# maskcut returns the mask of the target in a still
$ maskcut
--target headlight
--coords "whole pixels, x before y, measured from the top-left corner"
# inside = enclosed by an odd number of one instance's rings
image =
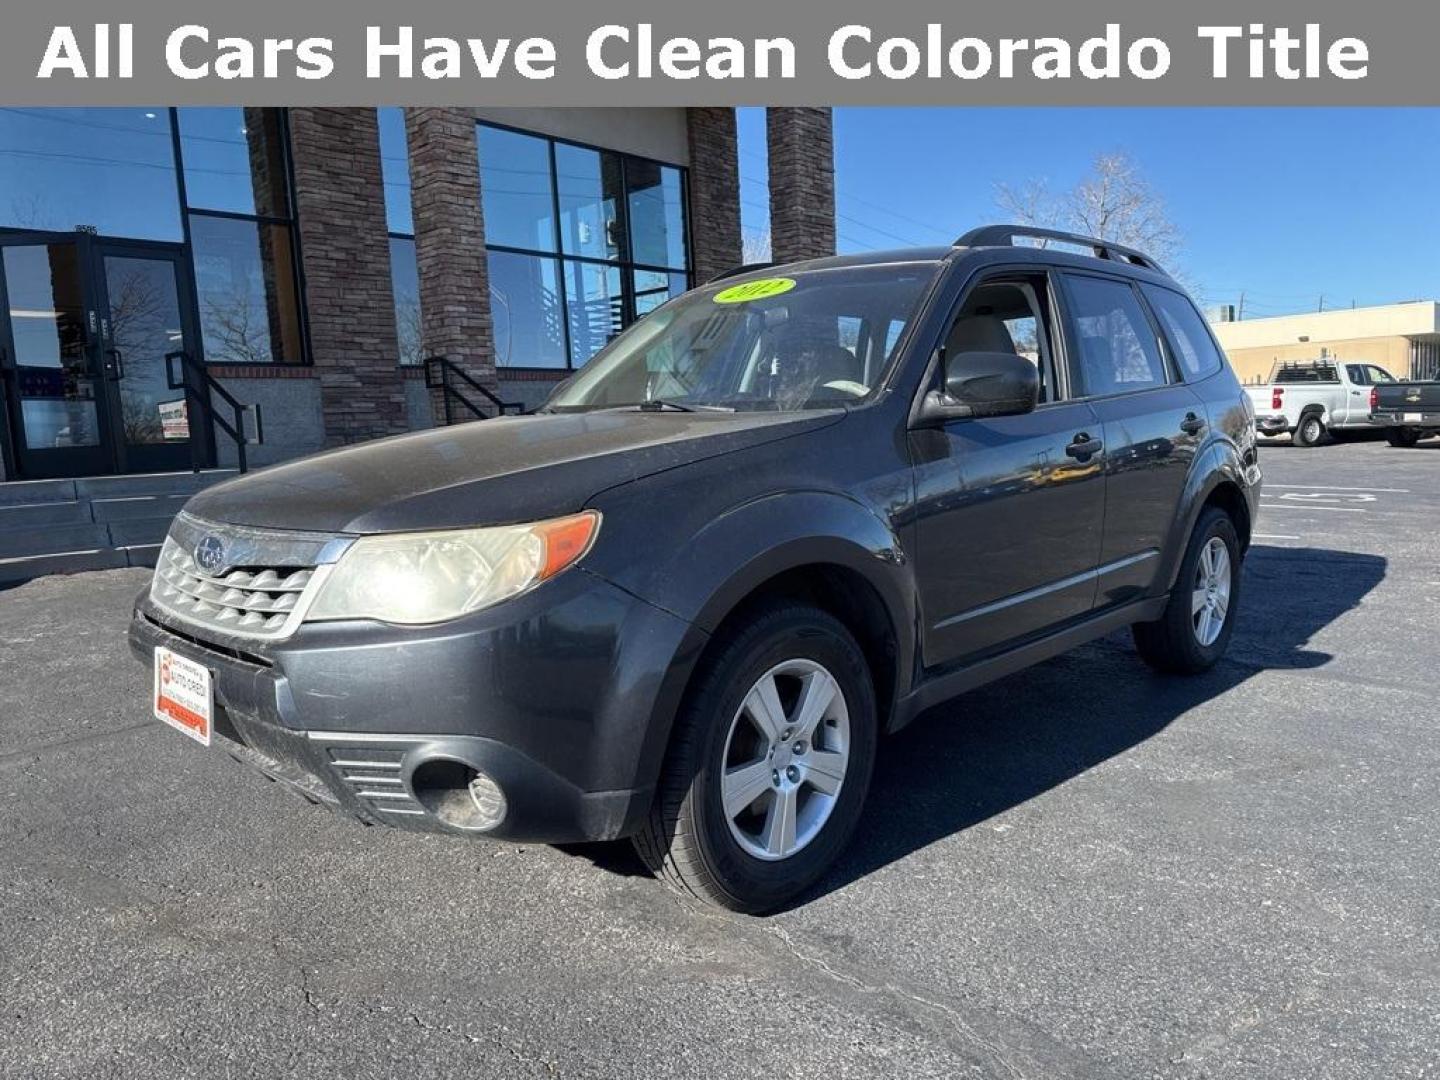
[[[306,617],[309,621],[368,618],[393,623],[417,625],[444,621],[480,609],[520,593],[572,565],[588,551],[599,529],[600,514],[588,512],[534,524],[361,537],[344,553],[324,583]]]

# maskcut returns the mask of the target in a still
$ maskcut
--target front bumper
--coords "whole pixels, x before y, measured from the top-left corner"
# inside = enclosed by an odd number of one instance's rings
[[[288,641],[266,643],[206,639],[141,597],[128,630],[132,651],[147,666],[160,645],[205,665],[211,671],[215,698],[214,741],[240,760],[309,799],[369,822],[420,831],[469,832],[444,821],[417,781],[417,771],[436,761],[458,762],[497,781],[509,805],[505,819],[484,835],[527,842],[600,841],[630,834],[647,812],[674,707],[674,672],[699,654],[694,627],[578,568],[521,597],[440,627],[401,628],[366,622],[303,625]]]

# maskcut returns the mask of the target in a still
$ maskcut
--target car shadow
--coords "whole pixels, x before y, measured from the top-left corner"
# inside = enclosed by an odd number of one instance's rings
[[[1065,782],[1156,735],[1181,716],[1266,670],[1306,670],[1325,666],[1333,655],[1308,646],[1318,632],[1355,606],[1386,576],[1385,558],[1325,549],[1256,546],[1247,558],[1236,631],[1223,660],[1207,673],[1191,677],[1165,677],[1151,672],[1135,654],[1127,632],[1115,634],[929,710],[893,738],[882,742],[869,798],[853,843],[828,875],[795,903],[800,904],[842,887],[940,839],[982,823]]]
[[[1305,670],[1325,666],[1333,655],[1308,647],[1313,636],[1353,607],[1384,579],[1387,563],[1382,557],[1323,549],[1255,546],[1247,557],[1237,627],[1224,660],[1206,674],[1185,678],[1156,676],[1135,655],[1127,632],[1117,633],[926,711],[896,736],[882,740],[869,795],[854,840],[829,873],[788,907],[799,906],[857,880],[939,840],[986,821],[1069,780],[1157,734],[1188,711],[1223,694],[1263,670]],[[648,873],[628,842],[563,845],[560,850],[626,877]]]

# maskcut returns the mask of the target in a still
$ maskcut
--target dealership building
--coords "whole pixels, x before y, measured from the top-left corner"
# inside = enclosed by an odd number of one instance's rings
[[[1412,302],[1334,310],[1255,319],[1214,321],[1213,328],[1241,380],[1250,384],[1267,381],[1277,362],[1332,358],[1378,365],[1400,379],[1440,379],[1440,302],[1418,300]]]
[[[177,471],[236,462],[236,418],[253,439],[258,404],[264,439],[246,451],[255,464],[497,411],[497,403],[530,408],[623,328],[667,298],[740,263],[742,250],[736,120],[734,109],[182,108],[0,108],[0,481],[62,480]],[[767,121],[772,247],[780,260],[831,253],[834,248],[833,152],[828,109],[769,109]]]

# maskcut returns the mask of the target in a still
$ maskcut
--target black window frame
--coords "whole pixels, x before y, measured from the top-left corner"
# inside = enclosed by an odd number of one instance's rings
[[[524,373],[571,374],[585,366],[574,363],[566,263],[578,263],[616,269],[620,276],[622,330],[638,321],[634,275],[638,270],[667,275],[684,274],[687,288],[694,288],[694,245],[691,215],[689,167],[669,161],[483,119],[476,119],[477,148],[482,127],[544,140],[547,144],[554,249],[544,250],[486,242],[486,255],[493,251],[525,257],[551,259],[557,264],[557,297],[564,336],[564,367],[554,367],[502,364],[497,356],[497,370]],[[557,144],[616,156],[620,161],[622,198],[617,200],[616,212],[622,238],[620,258],[610,259],[566,253],[561,223],[560,194],[555,153]],[[639,162],[675,170],[679,173],[682,223],[684,231],[685,266],[677,267],[634,261],[630,222],[629,193],[629,163]],[[484,201],[483,161],[481,165],[481,197]]]
[[[284,227],[290,234],[292,273],[295,284],[300,357],[292,362],[258,365],[282,370],[313,366],[313,360],[306,287],[297,209],[292,143],[288,108],[274,108],[277,118],[282,158],[281,169],[289,215],[284,217],[265,214],[248,214],[191,207],[188,200],[178,107],[171,106],[169,112],[186,266],[189,287],[196,306],[198,359],[207,367],[222,371],[228,368],[252,368],[258,366],[250,361],[209,360],[205,355],[203,326],[199,320],[200,295],[195,267],[195,253],[192,241],[191,215]]]

